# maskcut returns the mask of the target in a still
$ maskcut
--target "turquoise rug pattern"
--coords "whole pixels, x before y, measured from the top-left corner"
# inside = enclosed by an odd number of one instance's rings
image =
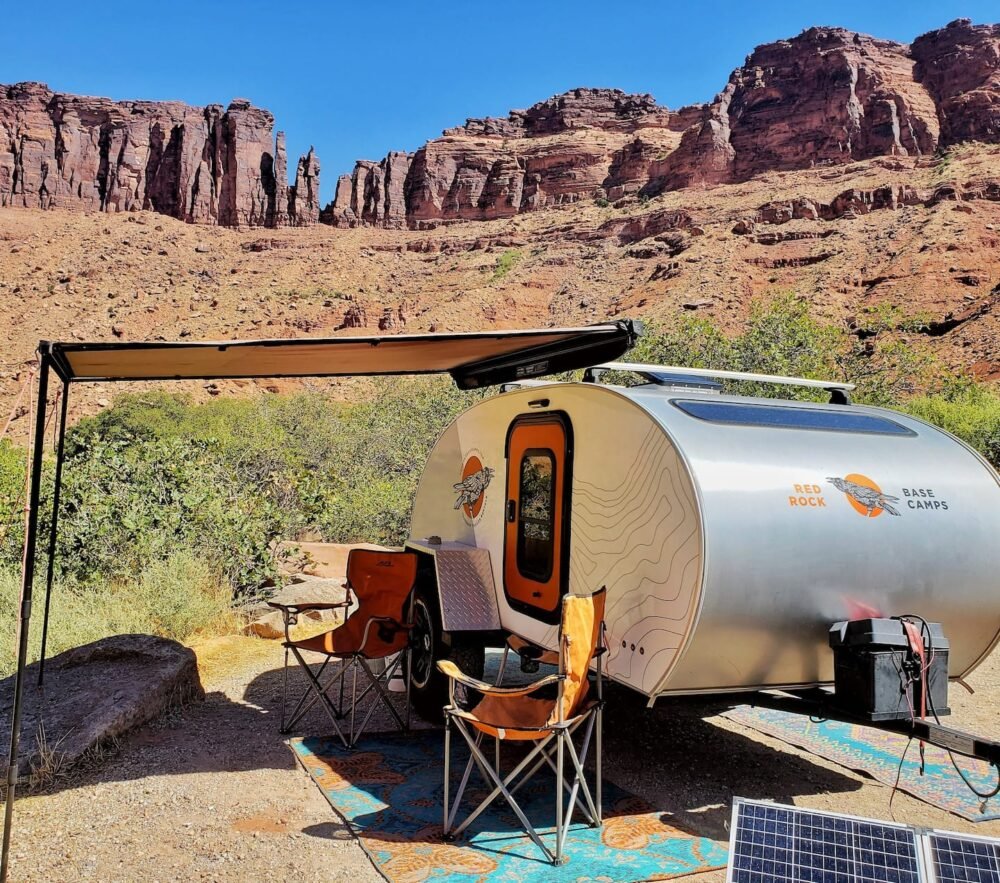
[[[769,709],[742,706],[723,713],[723,717],[801,748],[853,770],[863,772],[890,787],[895,783],[901,757],[907,748],[908,737],[870,727],[829,720],[818,722],[806,716]],[[982,800],[972,793],[957,773],[944,750],[931,745],[926,746],[924,775],[920,774],[919,750],[915,739],[906,754],[899,780],[899,788],[920,800],[973,822],[1000,820],[1000,796],[988,802],[984,812]],[[955,754],[955,760],[978,790],[986,792],[996,785],[996,771],[988,764]]]
[[[445,842],[440,834],[443,797],[443,733],[438,730],[366,737],[354,751],[347,751],[330,738],[296,738],[290,744],[296,756],[336,811],[346,820],[380,873],[393,883],[421,883],[425,881],[514,883],[614,883],[663,879],[726,866],[726,847],[708,838],[691,835],[673,826],[640,799],[605,782],[603,830],[596,830],[580,822],[571,828],[565,848],[569,861],[558,868],[548,864],[500,797],[458,841]],[[554,777],[541,774],[519,791],[526,814],[548,844],[554,821]],[[477,770],[462,807],[471,809],[487,792]],[[468,754],[453,747],[452,769],[456,785]]]

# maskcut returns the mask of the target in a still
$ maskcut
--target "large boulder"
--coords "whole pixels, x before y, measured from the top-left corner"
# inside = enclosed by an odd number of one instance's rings
[[[44,687],[38,687],[38,663],[29,666],[25,673],[18,768],[19,776],[35,775],[43,779],[46,772],[67,769],[95,748],[160,716],[167,708],[204,696],[194,651],[174,641],[149,635],[116,635],[60,654],[46,662]],[[9,734],[13,704],[14,676],[0,681],[0,733]],[[0,761],[6,766],[8,747],[6,737],[0,744]]]

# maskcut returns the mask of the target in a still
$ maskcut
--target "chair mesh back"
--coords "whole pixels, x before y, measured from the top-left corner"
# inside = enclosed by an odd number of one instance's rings
[[[343,629],[360,643],[368,620],[373,617],[390,617],[401,623],[406,621],[406,601],[416,581],[418,557],[414,552],[395,552],[361,549],[351,549],[347,565],[347,580],[357,598],[359,606],[345,622]],[[397,635],[389,642],[379,639],[379,630],[373,627],[369,632],[368,644],[364,649],[370,655],[382,655],[382,651],[393,652],[406,644],[405,635]]]
[[[570,594],[564,597],[562,604],[560,671],[566,676],[563,684],[561,718],[564,720],[574,716],[586,697],[589,684],[588,676],[590,664],[597,649],[605,609],[606,589],[602,589],[588,596]]]

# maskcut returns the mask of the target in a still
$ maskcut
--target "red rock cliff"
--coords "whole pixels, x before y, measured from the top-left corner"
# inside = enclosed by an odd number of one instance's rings
[[[611,89],[577,89],[501,118],[472,119],[426,144],[412,156],[394,153],[379,163],[360,161],[352,175],[340,177],[335,200],[324,210],[323,220],[337,225],[428,226],[455,220],[491,219],[584,199],[605,198],[746,180],[761,173],[851,162],[883,155],[917,156],[965,140],[1000,141],[1000,25],[975,26],[961,19],[905,45],[834,28],[811,28],[794,38],[759,46],[731,76],[724,90],[710,103],[668,111],[647,95],[630,95]]]
[[[318,164],[311,152],[299,163],[300,182],[289,192],[283,133],[273,136],[273,115],[238,98],[225,111],[219,104],[197,109],[178,102],[115,101],[56,93],[38,83],[22,83],[0,87],[0,206],[54,207],[109,211],[152,210],[194,223],[216,223],[228,226],[278,226],[313,223],[318,217]]]

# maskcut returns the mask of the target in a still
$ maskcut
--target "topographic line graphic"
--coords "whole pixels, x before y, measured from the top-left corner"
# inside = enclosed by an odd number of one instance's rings
[[[624,480],[616,486],[611,488],[606,488],[578,478],[574,478],[574,487],[593,488],[594,490],[585,492],[605,506],[612,506],[616,507],[629,496],[632,486],[640,479],[643,472],[648,471],[648,466],[643,470],[637,469],[637,464],[650,455],[644,453],[644,449],[650,440],[661,441],[663,446],[669,446],[665,438],[658,432],[651,431],[644,442],[640,451],[626,472]],[[608,494],[610,498],[603,499],[600,492]]]
[[[672,472],[668,468],[662,467],[645,482],[645,488],[640,496],[633,498],[633,505],[627,508],[623,506],[603,512],[603,520],[617,524],[621,529],[612,536],[598,538],[585,529],[581,531],[594,544],[598,543],[612,545],[624,535],[634,531],[633,525],[637,522],[645,520],[648,511],[664,505],[668,506],[668,514],[673,514],[674,506],[670,496],[676,497],[676,489]],[[603,526],[595,523],[574,509],[573,518],[593,531],[601,531]],[[664,479],[668,482],[669,489],[674,493],[660,492]]]
[[[640,559],[630,570],[615,574],[614,579],[619,580],[624,580],[633,575],[644,565],[655,567],[662,561],[669,538],[684,526],[684,522],[680,522],[659,545],[660,555],[655,559],[647,556]],[[662,579],[654,579],[651,575],[643,577],[642,582],[658,586],[664,586],[673,581],[674,572],[673,564],[678,554],[680,554],[690,538],[696,531],[696,527],[692,526],[691,531],[675,548],[665,569]],[[674,601],[685,588],[682,584],[672,598],[659,598],[651,593],[644,598],[652,597],[665,601]],[[620,596],[609,604],[609,610],[615,610],[619,602],[624,600],[626,596]],[[606,572],[609,579],[614,570],[614,563]],[[629,606],[636,607],[635,600],[631,597]],[[644,544],[649,547],[654,544]]]
[[[652,480],[659,464],[663,462],[666,451],[662,451],[653,459],[649,460],[644,468],[636,472],[625,481],[622,486],[622,492],[613,499],[603,499],[585,486],[575,487],[575,491],[580,495],[580,506],[590,513],[600,515],[606,512],[614,512],[631,507],[639,488],[644,487]]]

